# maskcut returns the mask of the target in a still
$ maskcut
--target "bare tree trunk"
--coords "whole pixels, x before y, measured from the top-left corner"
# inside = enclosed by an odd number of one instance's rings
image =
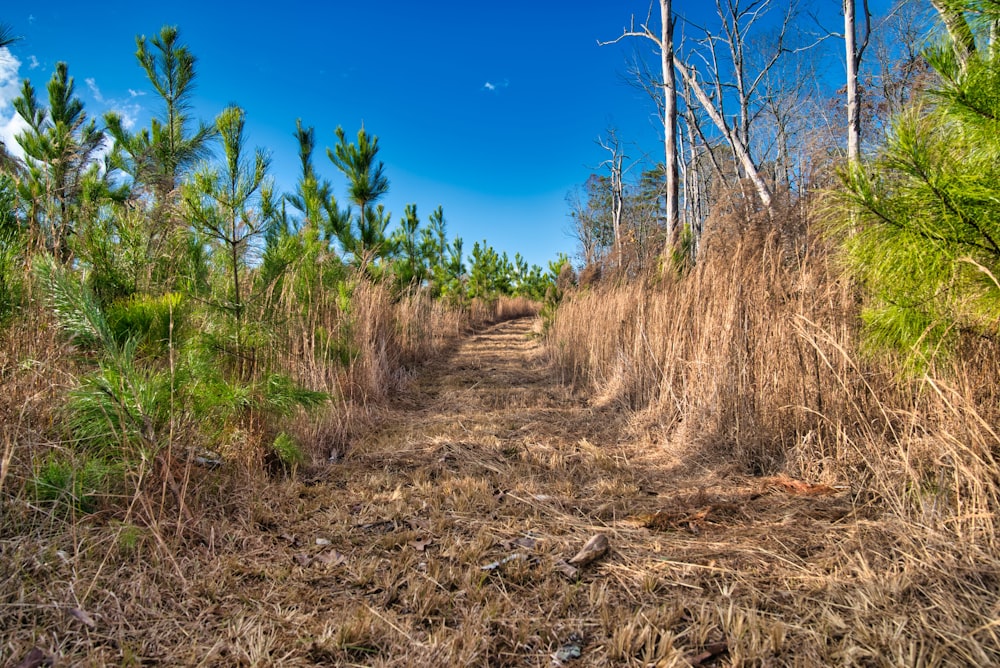
[[[716,7],[730,55],[732,69],[733,85],[737,94],[740,115],[738,120],[733,120],[733,132],[744,145],[749,145],[750,122],[749,96],[747,91],[744,52],[744,38],[740,23],[745,10],[740,7],[740,0],[727,0],[724,8],[721,0],[716,0]],[[717,76],[721,75],[717,59],[713,53],[714,70]],[[760,7],[766,7],[770,0],[760,3],[752,3],[759,6],[753,11],[759,11]],[[721,95],[722,81],[717,78],[717,88]],[[714,42],[710,40],[712,47],[714,52]]]
[[[624,256],[623,250],[622,237],[623,195],[623,181],[621,161],[621,155],[617,154],[612,166],[613,228],[616,261],[616,265],[621,268]]]
[[[683,95],[686,109],[685,116],[689,131],[693,130],[704,147],[716,177],[720,183],[726,182],[726,175],[715,154],[702,128],[699,120],[695,115],[690,86],[685,85],[683,89]],[[691,152],[692,160],[694,160],[696,155],[695,147],[697,143],[692,135],[691,142]],[[704,209],[703,202],[699,202],[701,208]]]
[[[687,69],[683,63],[675,62],[685,82],[690,88],[709,117],[724,136],[736,156],[739,165],[753,184],[759,199],[769,214],[772,213],[773,201],[773,196],[770,188],[760,172],[750,153],[748,148],[740,139],[737,131],[730,127],[711,99],[705,92],[693,74]]]
[[[617,267],[621,268],[623,260],[622,228],[622,218],[624,206],[623,164],[624,158],[620,142],[613,130],[609,134],[607,144],[603,140],[599,142],[602,147],[611,153],[611,157],[603,164],[608,164],[611,174],[612,202],[612,221],[615,262]]]
[[[658,47],[661,56],[665,163],[666,209],[667,244],[668,248],[674,244],[679,232],[679,179],[678,174],[676,76],[674,68],[675,59],[673,38],[674,28],[674,19],[672,11],[672,0],[659,0],[661,24],[659,36],[649,28],[652,5],[646,22],[636,29],[634,18],[629,29],[624,30],[622,35],[614,40],[598,43],[602,45],[615,43],[626,37],[643,37],[650,40]]]
[[[695,129],[692,125],[693,110],[688,109],[686,115],[688,153],[686,175],[685,201],[687,210],[687,223],[691,232],[692,247],[691,251],[693,259],[697,258],[701,240],[703,222],[702,207],[702,180],[701,167],[698,160],[698,148],[696,138]]]
[[[674,46],[673,42],[674,22],[672,11],[672,0],[660,0],[661,16],[661,37],[660,44],[662,72],[663,76],[665,159],[666,200],[667,250],[676,245],[680,232],[679,199],[678,149],[677,135],[678,129],[676,76],[674,66]]]
[[[862,40],[859,46],[857,39],[856,0],[843,0],[843,6],[845,25],[845,37],[847,72],[847,113],[848,159],[851,166],[860,163],[860,145],[861,125],[858,83],[858,74],[863,53],[868,44],[871,30],[870,13],[867,0],[863,0],[863,8],[865,27]]]

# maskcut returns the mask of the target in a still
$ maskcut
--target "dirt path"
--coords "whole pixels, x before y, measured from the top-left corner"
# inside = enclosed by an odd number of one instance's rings
[[[831,543],[822,537],[848,509],[841,499],[782,494],[766,486],[679,488],[669,460],[641,444],[621,441],[625,418],[613,407],[592,405],[557,382],[526,319],[500,324],[463,342],[453,356],[429,364],[387,410],[382,427],[366,436],[316,484],[289,485],[279,498],[262,499],[258,525],[266,531],[255,539],[261,558],[240,562],[234,591],[253,583],[235,609],[217,605],[226,620],[243,615],[261,644],[245,660],[267,663],[282,651],[281,665],[546,666],[558,657],[578,665],[686,665],[728,658],[727,630],[718,610],[740,617],[729,596],[748,573],[771,573],[783,561],[805,571],[805,560],[820,558]],[[782,651],[784,625],[777,615],[759,620],[752,632],[762,657]],[[610,552],[575,575],[563,565],[597,532],[609,538]],[[220,647],[230,659],[238,643]]]
[[[858,548],[845,499],[817,488],[787,489],[778,482],[679,477],[674,459],[652,444],[627,438],[627,419],[616,407],[571,394],[548,366],[529,319],[500,324],[461,342],[454,354],[430,363],[384,410],[379,427],[356,441],[341,460],[309,475],[233,494],[233,514],[199,518],[197,532],[205,541],[174,552],[142,534],[125,542],[121,528],[98,527],[44,553],[16,553],[10,569],[33,586],[21,592],[13,644],[0,648],[0,663],[17,660],[39,645],[73,665],[452,666],[669,666],[787,663],[804,641],[823,650],[821,664],[857,640],[838,636],[822,609],[802,601],[849,596],[823,591],[845,552]],[[608,538],[609,552],[575,572],[564,564],[596,533]],[[53,629],[53,642],[36,639],[35,629]],[[88,617],[66,617],[66,600]],[[880,621],[887,616],[873,604],[871,615]]]

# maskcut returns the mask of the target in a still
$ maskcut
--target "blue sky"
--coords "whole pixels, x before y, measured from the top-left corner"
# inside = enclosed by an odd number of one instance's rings
[[[384,202],[397,223],[406,203],[416,203],[422,220],[442,204],[450,233],[463,236],[467,248],[483,237],[499,251],[521,252],[530,262],[543,265],[560,252],[574,252],[565,196],[607,157],[594,140],[612,125],[632,145],[631,154],[659,157],[659,128],[651,101],[623,80],[627,59],[638,49],[650,49],[643,39],[602,47],[596,42],[618,37],[633,13],[644,20],[649,7],[647,0],[507,0],[502,3],[458,2],[418,2],[232,3],[180,0],[163,3],[139,3],[114,0],[96,6],[77,2],[20,2],[0,15],[23,38],[0,63],[0,135],[7,139],[17,124],[9,101],[17,94],[18,78],[28,77],[42,91],[57,61],[64,60],[91,115],[115,109],[142,128],[158,105],[134,55],[136,34],[154,35],[165,24],[179,26],[183,40],[199,60],[195,114],[207,122],[231,102],[246,109],[251,144],[270,151],[273,174],[281,190],[291,190],[298,170],[294,132],[296,118],[317,129],[317,169],[335,184],[338,197],[344,199],[344,182],[324,154],[340,124],[351,138],[362,124],[378,137],[392,187]],[[679,3],[679,11],[705,11],[706,2]]]

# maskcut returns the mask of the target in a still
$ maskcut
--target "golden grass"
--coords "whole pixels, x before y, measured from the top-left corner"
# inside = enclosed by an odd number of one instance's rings
[[[787,256],[773,238],[751,239],[724,253],[712,254],[683,279],[664,279],[643,289],[600,286],[572,294],[561,307],[551,330],[550,351],[564,378],[593,394],[595,401],[635,412],[638,421],[655,428],[666,449],[716,469],[725,462],[741,473],[758,475],[781,471],[823,482],[852,482],[892,503],[896,513],[908,517],[937,507],[935,525],[985,538],[992,536],[997,497],[991,481],[998,438],[992,426],[998,421],[996,345],[982,340],[972,341],[956,360],[939,364],[935,374],[909,381],[898,379],[890,361],[867,359],[857,354],[857,306],[854,291],[837,273],[818,242],[800,256]]]
[[[812,242],[802,254],[787,254],[773,235],[763,239],[748,233],[741,242],[712,253],[685,277],[650,282],[642,289],[601,285],[574,293],[563,303],[551,328],[549,350],[562,376],[600,405],[615,406],[632,416],[631,434],[652,440],[647,460],[673,460],[679,477],[708,480],[781,473],[848,491],[853,509],[829,553],[829,569],[818,572],[796,558],[769,568],[797,585],[788,593],[802,608],[799,630],[828,645],[820,663],[892,665],[987,665],[998,661],[993,597],[986,594],[1000,571],[1000,549],[996,537],[1000,490],[996,457],[998,451],[997,344],[971,338],[956,358],[938,363],[932,375],[906,381],[893,372],[893,360],[865,358],[857,353],[857,298],[850,285],[841,279],[821,243]],[[735,584],[745,589],[766,591],[764,573],[739,574]],[[733,664],[759,661],[763,648],[728,656]],[[690,516],[672,512],[658,516],[662,525],[677,528]],[[739,623],[750,628],[769,625],[756,613]],[[786,554],[785,545],[765,548],[768,554]],[[803,584],[820,592],[798,597]]]
[[[550,666],[558,650],[578,638],[582,655],[569,666],[993,665],[1000,662],[996,599],[1000,567],[993,538],[992,397],[990,347],[982,343],[949,373],[906,385],[854,353],[854,299],[816,255],[796,265],[761,243],[680,280],[640,290],[594,289],[565,303],[546,342],[533,335],[530,317],[501,324],[416,352],[400,352],[407,337],[423,337],[433,304],[391,301],[377,290],[357,296],[355,309],[371,319],[355,328],[359,349],[378,352],[378,336],[392,336],[396,348],[331,373],[302,365],[299,378],[338,384],[347,399],[370,382],[390,383],[384,400],[342,400],[325,415],[295,427],[337,447],[337,462],[303,467],[296,477],[235,476],[225,470],[191,469],[189,517],[180,533],[168,519],[151,523],[109,508],[74,523],[35,507],[20,488],[35,445],[15,438],[0,510],[0,665],[16,665],[35,648],[61,665]],[[34,390],[18,371],[13,401],[59,397],[55,344],[23,336],[4,349],[22,368],[49,369]],[[610,552],[571,579],[563,565],[597,532],[609,538]],[[41,403],[18,427],[34,426],[36,442],[52,432]],[[469,325],[440,317],[455,336]],[[408,313],[409,325],[379,309]]]
[[[953,549],[949,562],[879,508],[858,503],[855,488],[800,495],[787,477],[679,476],[677,459],[645,440],[625,437],[634,430],[627,413],[556,384],[540,343],[527,337],[531,323],[524,319],[478,333],[416,374],[401,395],[379,409],[378,428],[355,435],[351,449],[337,465],[309,469],[298,479],[244,483],[216,472],[199,483],[217,489],[194,510],[194,518],[182,540],[99,515],[74,525],[39,525],[29,536],[4,529],[0,567],[0,662],[16,663],[35,647],[66,665],[170,665],[549,666],[553,654],[573,637],[581,638],[582,657],[566,665],[988,665],[1000,656],[991,621],[995,570]],[[606,534],[612,549],[572,580],[559,569],[594,533]]]

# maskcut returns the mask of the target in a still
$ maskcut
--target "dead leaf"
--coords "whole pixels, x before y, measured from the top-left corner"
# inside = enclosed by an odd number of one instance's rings
[[[433,544],[433,540],[429,538],[424,538],[412,541],[407,544],[409,545],[419,552],[423,552],[429,545]]]
[[[565,560],[559,559],[554,566],[555,570],[573,581],[577,580],[579,577],[580,570],[577,568],[568,564]]]
[[[95,628],[96,624],[93,618],[84,610],[77,608],[73,608],[69,610],[69,614],[89,628]]]
[[[40,649],[35,647],[23,658],[21,662],[16,665],[15,668],[39,668],[43,666],[52,666],[53,662],[52,658],[48,656]]]
[[[728,646],[727,642],[723,641],[717,643],[713,643],[705,646],[702,652],[689,658],[692,666],[702,666],[728,652]]]
[[[830,496],[838,494],[838,490],[828,485],[808,483],[785,476],[775,476],[768,481],[768,486],[779,488],[789,494],[809,496]]]
[[[581,550],[572,558],[567,562],[571,565],[582,566],[589,564],[605,555],[609,548],[609,543],[607,537],[603,534],[597,534],[590,538]]]
[[[294,555],[294,559],[299,565],[303,567],[307,567],[312,561],[312,557],[304,553],[299,553]]]
[[[343,554],[335,550],[330,550],[332,551],[325,552],[318,555],[314,558],[315,561],[327,566],[335,565],[341,565],[347,561],[347,557]]]

